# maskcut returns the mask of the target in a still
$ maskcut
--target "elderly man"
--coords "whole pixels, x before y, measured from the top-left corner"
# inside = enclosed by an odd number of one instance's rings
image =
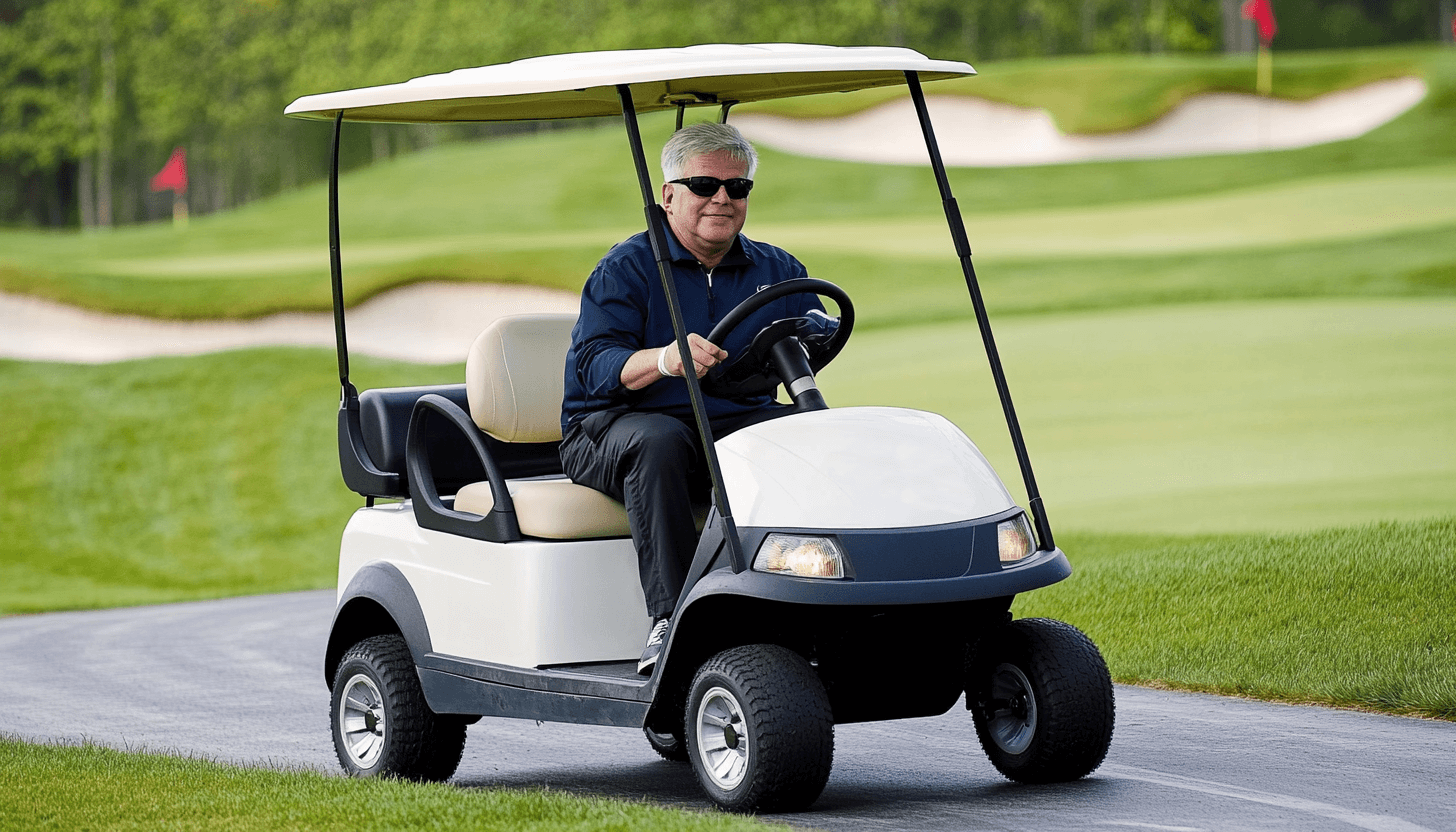
[[[708,502],[710,487],[666,299],[649,239],[644,231],[611,249],[587,279],[566,365],[561,456],[566,476],[624,502],[639,561],[640,576],[653,626],[637,669],[650,675],[662,650],[698,539],[692,504]],[[813,295],[792,295],[769,304],[720,346],[704,337],[729,311],[763,287],[807,274],[802,264],[784,250],[742,237],[758,157],[750,144],[730,125],[703,123],[682,128],[666,143],[662,155],[662,206],[669,224],[669,257],[691,349],[692,371],[699,378],[748,346],[754,332],[775,320],[810,315],[830,330],[832,324]],[[704,396],[715,438],[789,412],[769,395],[734,399]]]

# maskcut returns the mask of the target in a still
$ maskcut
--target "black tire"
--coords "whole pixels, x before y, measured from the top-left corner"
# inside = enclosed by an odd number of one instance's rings
[[[1023,783],[1068,782],[1088,775],[1102,763],[1110,745],[1116,715],[1112,685],[1105,662],[1093,642],[1073,626],[1051,619],[1022,619],[983,637],[969,663],[968,694],[980,743],[995,767],[1009,779]]]
[[[751,645],[720,652],[699,669],[688,692],[684,734],[689,758],[702,789],[720,807],[737,812],[778,812],[803,810],[813,803],[823,791],[832,767],[834,723],[828,696],[814,669],[798,654],[777,645]]]
[[[399,635],[381,635],[357,643],[345,653],[336,672],[331,697],[330,719],[336,754],[345,772],[358,778],[393,777],[418,781],[444,781],[454,774],[462,758],[467,724],[461,717],[436,714],[427,706],[407,644]]]
[[[688,763],[688,753],[681,729],[668,733],[659,733],[644,727],[644,734],[650,746],[664,759],[672,762],[681,763]]]

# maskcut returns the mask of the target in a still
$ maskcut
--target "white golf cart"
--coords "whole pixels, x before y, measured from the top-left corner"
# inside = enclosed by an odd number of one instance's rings
[[[1107,668],[1092,642],[1067,624],[1041,619],[1011,621],[1012,597],[1068,577],[1071,568],[1052,538],[986,316],[962,225],[927,114],[920,82],[974,74],[965,63],[931,60],[909,49],[774,45],[713,46],[552,56],[298,99],[286,114],[335,123],[330,219],[333,291],[342,399],[337,430],[344,480],[367,500],[346,525],[341,548],[337,604],[323,670],[332,694],[331,724],[339,761],[351,775],[443,780],[455,773],[469,725],[484,715],[638,728],[665,759],[690,762],[707,796],[726,809],[761,812],[803,810],[816,800],[830,775],[836,724],[943,714],[963,696],[989,759],[1009,778],[1028,783],[1084,777],[1103,761],[1113,732],[1114,702]],[[707,106],[727,114],[736,103],[903,84],[913,98],[1026,486],[1030,515],[1017,505],[975,445],[943,416],[893,407],[828,408],[813,380],[854,328],[851,300],[833,284],[807,279],[774,286],[729,313],[708,337],[717,344],[761,305],[792,291],[827,295],[838,304],[842,325],[828,344],[800,344],[791,321],[766,327],[726,375],[686,380],[709,463],[713,497],[665,652],[650,678],[636,675],[636,660],[650,625],[623,506],[562,476],[558,452],[564,365],[574,315],[527,315],[502,319],[485,330],[471,348],[463,385],[358,390],[350,383],[339,249],[337,175],[341,123],[483,121],[621,116],[681,353],[690,356],[636,114]],[[782,385],[797,412],[715,441],[703,410],[702,387],[725,396]]]

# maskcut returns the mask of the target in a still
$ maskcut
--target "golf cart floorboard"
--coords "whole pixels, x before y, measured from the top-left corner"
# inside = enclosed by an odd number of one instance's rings
[[[540,668],[519,668],[428,653],[419,664],[419,676],[431,708],[437,712],[536,719],[546,721],[641,727],[656,687],[652,679],[636,675],[636,661]]]

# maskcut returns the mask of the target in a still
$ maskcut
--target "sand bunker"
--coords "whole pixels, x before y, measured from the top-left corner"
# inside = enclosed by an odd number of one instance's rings
[[[1021,166],[1122,159],[1191,156],[1297,148],[1358,137],[1400,116],[1427,95],[1426,83],[1416,77],[1379,82],[1301,102],[1225,93],[1203,94],[1189,98],[1163,118],[1139,130],[1103,135],[1071,135],[1060,133],[1047,112],[965,97],[928,97],[928,104],[946,165],[972,167]],[[855,115],[837,119],[803,120],[756,114],[737,115],[733,122],[753,141],[791,154],[885,164],[927,164],[928,158],[910,100],[902,99]]]
[[[1060,134],[1047,113],[967,98],[932,97],[929,104],[945,159],[948,165],[990,167],[1234,153],[1300,147],[1357,137],[1399,116],[1420,101],[1428,91],[1423,80],[1408,78],[1381,82],[1300,103],[1225,93],[1194,96],[1155,124],[1125,133],[1093,136]],[[37,299],[0,293],[0,357],[82,363],[99,363],[162,355],[187,355],[261,345],[334,346],[332,316],[327,313],[292,313],[245,321],[178,322],[92,312]],[[495,317],[532,311],[576,312],[579,299],[572,293],[509,285],[419,284],[383,294],[350,310],[348,319],[350,352],[417,362],[461,362],[474,338]],[[890,164],[924,164],[927,157],[910,102],[905,100],[842,119],[806,121],[751,114],[738,115],[733,121],[755,142],[799,155]]]
[[[199,354],[247,347],[277,345],[335,347],[332,313],[285,313],[247,321],[171,321],[90,311],[29,297],[0,293],[0,356],[28,360],[79,363],[102,363],[154,356]],[[474,338],[495,318],[527,312],[577,312],[580,297],[573,293],[514,285],[427,283],[409,286],[381,294],[349,310],[347,322],[350,352],[423,363],[462,362]]]

